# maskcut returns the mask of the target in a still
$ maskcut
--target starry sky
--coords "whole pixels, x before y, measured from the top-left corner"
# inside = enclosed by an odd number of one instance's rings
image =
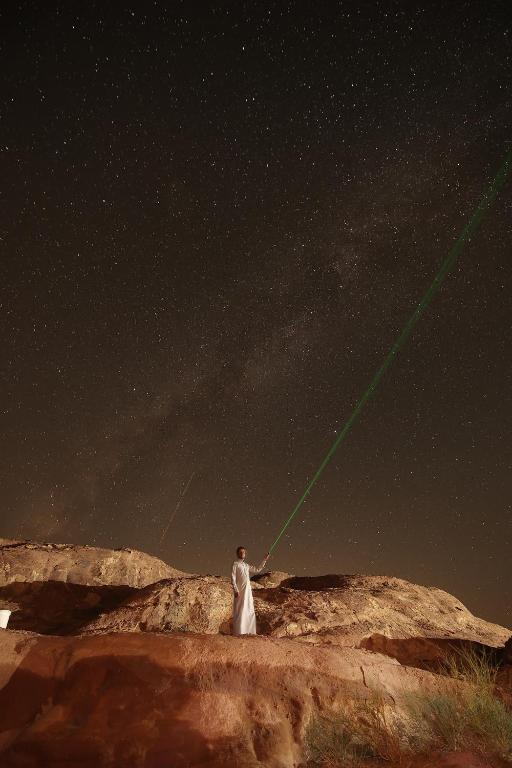
[[[2,3],[0,162],[1,444],[2,536],[143,549],[186,571],[227,574],[237,545],[245,544],[251,562],[262,558],[494,176],[510,146],[511,29],[508,2],[251,2],[43,3]],[[333,461],[273,553],[271,568],[299,574],[360,573],[392,575],[448,590],[481,616],[511,627],[510,554],[512,543],[512,263],[512,182],[505,187]]]

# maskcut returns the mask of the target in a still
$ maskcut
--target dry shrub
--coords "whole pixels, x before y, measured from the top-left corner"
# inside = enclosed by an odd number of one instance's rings
[[[498,667],[494,660],[494,652],[484,648],[480,649],[476,646],[468,643],[460,646],[451,646],[450,652],[442,664],[440,672],[454,679],[461,680],[481,690],[493,692],[496,684]]]
[[[390,761],[395,765],[400,765],[404,755],[402,742],[404,737],[398,722],[394,717],[391,709],[381,694],[374,692],[367,700],[347,700],[344,710],[340,712],[313,716],[310,722],[306,734],[306,754],[309,761],[323,768],[354,768],[370,759]]]
[[[507,760],[512,758],[512,713],[495,694],[495,688],[498,669],[491,653],[469,645],[452,649],[443,666],[443,674],[464,684],[457,688],[448,687],[443,693],[417,693],[406,698],[405,702],[412,720],[417,722],[417,733],[413,740],[415,749],[437,748],[454,750],[470,748],[489,757],[498,756]]]
[[[400,716],[376,691],[368,700],[347,700],[343,712],[313,716],[306,733],[306,754],[311,764],[325,768],[356,768],[371,759],[394,765],[408,765],[413,756],[430,753],[435,750],[447,751],[472,750],[491,760],[496,757],[512,761],[512,713],[495,694],[497,668],[492,656],[469,645],[461,648],[454,648],[445,662],[443,674],[464,684],[456,686],[448,682],[444,689],[436,692],[422,691],[403,696]]]

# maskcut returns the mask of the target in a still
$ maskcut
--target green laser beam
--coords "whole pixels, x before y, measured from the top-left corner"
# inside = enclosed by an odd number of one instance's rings
[[[466,241],[477,229],[486,211],[490,206],[505,182],[508,171],[512,161],[512,150],[507,153],[503,163],[488,190],[476,208],[471,218],[462,231],[423,297],[392,346],[385,359],[362,396],[320,465],[307,487],[270,548],[268,553],[272,552],[334,455],[336,451],[347,435],[363,408],[374,392],[383,376],[396,356],[399,350],[411,334],[416,324],[456,261]]]

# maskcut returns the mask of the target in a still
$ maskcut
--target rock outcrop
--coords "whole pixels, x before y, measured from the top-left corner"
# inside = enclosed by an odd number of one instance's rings
[[[509,630],[475,617],[456,598],[437,588],[415,585],[400,579],[369,576],[280,577],[274,578],[270,572],[254,584],[254,600],[259,634],[292,638],[301,642],[364,648],[391,656],[406,664],[431,668],[445,656],[448,648],[463,643],[471,643],[490,648],[500,648],[511,634]],[[135,593],[119,606],[101,615],[82,628],[84,632],[139,631],[187,631],[213,633],[229,633],[232,608],[232,591],[228,580],[213,576],[195,577],[163,580]],[[266,587],[261,584],[278,584]]]
[[[438,588],[415,585],[398,578],[356,575],[300,577],[281,572],[263,573],[254,578],[253,589],[259,637],[229,637],[233,592],[228,577],[185,574],[142,552],[0,540],[0,608],[14,608],[8,630],[0,630],[0,768],[76,767],[113,768],[305,768],[304,736],[311,714],[333,713],[351,702],[379,697],[387,722],[397,724],[404,734],[409,726],[404,704],[410,693],[439,693],[464,684],[434,673],[450,646],[470,644],[492,650],[502,666],[498,677],[502,699],[512,705],[512,640],[510,630],[474,617],[457,599]],[[473,754],[436,755],[434,761],[411,763],[414,768],[483,766]]]
[[[128,549],[112,550],[94,547],[63,544],[40,543],[0,539],[0,587],[13,582],[32,582],[57,581],[92,586],[130,586],[140,588],[162,579],[183,575],[183,572],[173,568],[157,558],[136,550]]]
[[[283,639],[264,637],[239,638],[208,635],[113,634],[88,637],[44,637],[10,631],[2,635],[0,694],[0,748],[2,768],[49,766],[88,766],[116,768],[200,768],[294,768],[303,763],[304,733],[311,713],[344,706],[349,698],[363,699],[378,691],[384,702],[399,718],[403,696],[418,689],[436,691],[445,683],[430,673],[401,666],[397,661],[358,649],[310,646]]]
[[[509,630],[476,617],[455,597],[436,587],[416,585],[399,578],[361,575],[328,575],[315,577],[290,577],[281,581],[278,589],[257,590],[256,597],[262,626],[270,628],[273,636],[306,637],[320,633],[321,641],[331,639],[338,644],[353,646],[375,633],[393,638],[427,637],[460,638],[492,646],[502,646],[511,634]]]
[[[327,575],[315,577],[290,577],[280,580],[279,588],[258,590],[255,594],[255,603],[261,631],[279,637],[294,637],[301,641],[316,644],[325,643],[353,647],[361,647],[393,656],[403,663],[432,668],[444,657],[449,647],[470,643],[493,649],[502,647],[511,634],[510,630],[476,617],[456,598],[439,588],[416,585],[398,578],[360,575]]]
[[[163,580],[137,591],[112,610],[103,613],[87,624],[83,625],[82,632],[87,633],[125,632],[129,631],[168,632],[187,631],[212,634],[223,633],[230,634],[230,620],[232,608],[232,589],[227,580],[212,576],[192,576],[188,577]]]
[[[303,643],[358,647],[392,656],[404,664],[434,669],[450,647],[470,643],[492,649],[502,648],[511,634],[509,630],[473,616],[461,602],[441,589],[416,585],[397,578],[355,575],[331,575],[315,577],[295,577],[288,574],[271,572],[255,578],[253,588],[259,634],[292,638]],[[167,565],[173,576],[141,587],[116,585],[112,581],[129,580],[124,563],[115,574],[111,570],[106,576],[102,563],[109,559],[99,550],[100,560],[96,569],[92,566],[92,556],[97,551],[87,547],[86,570],[79,574],[69,569],[63,581],[17,581],[0,588],[0,607],[14,608],[10,624],[12,628],[54,634],[126,632],[171,632],[182,631],[229,634],[232,609],[232,592],[229,579],[216,576],[179,575]],[[141,553],[136,553],[138,566],[137,575],[142,582],[151,575],[155,558],[150,558],[148,568],[143,572],[140,563],[147,565]],[[28,552],[28,560],[32,559],[34,550],[26,545],[17,555],[18,563]],[[112,579],[104,585],[85,584],[102,578]],[[76,569],[84,561],[75,556],[73,562]],[[81,581],[70,583],[70,574]],[[131,574],[131,582],[138,580]],[[68,552],[67,563],[72,559]]]

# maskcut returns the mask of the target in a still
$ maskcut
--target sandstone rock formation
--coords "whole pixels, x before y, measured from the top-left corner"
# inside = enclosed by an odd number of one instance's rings
[[[268,573],[257,577],[253,586],[258,632],[269,636],[294,638],[300,642],[364,648],[391,656],[406,664],[434,669],[449,647],[468,642],[495,649],[503,647],[511,632],[474,616],[455,598],[439,588],[419,586],[394,577],[331,575],[320,577],[296,577],[281,573]],[[113,585],[93,586],[66,581],[14,582],[0,588],[0,607],[14,607],[10,627],[54,634],[153,631],[188,631],[206,633],[229,633],[232,608],[232,590],[228,579],[214,576],[176,575],[139,588]],[[92,582],[91,567],[81,578]],[[18,558],[34,552],[24,546]],[[149,574],[139,566],[139,578]],[[87,567],[92,561],[92,552],[88,552]],[[146,562],[138,552],[138,564]]]
[[[364,648],[394,657],[404,663],[430,668],[445,655],[448,647],[462,643],[473,643],[491,648],[500,648],[512,633],[508,630],[475,617],[454,597],[437,588],[415,585],[400,579],[371,576],[352,576],[296,577],[266,574],[254,586],[254,599],[259,633],[276,637],[290,637],[302,642]],[[83,626],[83,632],[132,631],[190,631],[208,633],[229,632],[232,603],[231,587],[227,578],[195,577],[168,579],[149,586],[132,595],[120,605]],[[278,584],[265,588],[261,584]]]
[[[43,637],[26,633],[3,633],[0,691],[0,751],[2,768],[46,766],[94,766],[98,768],[187,768],[194,766],[233,768],[294,768],[303,762],[303,735],[311,712],[343,706],[348,697],[367,698],[372,691],[379,691],[390,709],[400,714],[403,694],[420,689],[439,690],[439,679],[431,673],[402,666],[395,660],[361,650],[335,647],[313,647],[288,640],[265,637],[240,638],[189,634],[113,634],[88,637]]]
[[[232,606],[232,589],[228,580],[213,576],[192,576],[188,577],[163,580],[137,591],[112,610],[103,613],[82,628],[83,633],[93,633],[146,631],[150,632],[167,631],[188,631],[201,633],[216,634],[220,632],[230,633],[230,621]]]
[[[501,648],[510,636],[510,630],[475,617],[459,600],[439,588],[416,585],[399,578],[361,575],[328,575],[316,577],[291,577],[281,580],[279,588],[258,590],[254,598],[261,631],[280,637],[294,637],[304,642],[333,644],[354,647],[362,647],[392,656],[405,663],[429,668],[445,655],[447,647],[465,643],[472,643],[492,648]]]
[[[94,547],[63,544],[40,543],[0,539],[0,586],[15,582],[27,582],[58,581],[93,586],[130,586],[140,588],[161,579],[184,575],[181,571],[173,568],[157,558],[139,551],[130,549],[111,550]]]
[[[134,768],[305,768],[304,732],[311,713],[333,712],[348,701],[381,695],[390,721],[408,728],[403,703],[409,692],[439,692],[462,684],[433,673],[450,646],[464,643],[492,649],[503,663],[499,679],[503,700],[512,702],[512,639],[510,630],[474,617],[457,599],[438,588],[415,585],[397,578],[355,575],[299,577],[277,571],[258,575],[252,584],[260,637],[229,637],[232,602],[231,584],[227,577],[185,574],[142,552],[0,540],[0,607],[15,608],[7,631],[0,630],[0,768],[51,768],[55,767]],[[484,767],[473,754],[436,755],[433,762],[415,762],[413,768]]]

